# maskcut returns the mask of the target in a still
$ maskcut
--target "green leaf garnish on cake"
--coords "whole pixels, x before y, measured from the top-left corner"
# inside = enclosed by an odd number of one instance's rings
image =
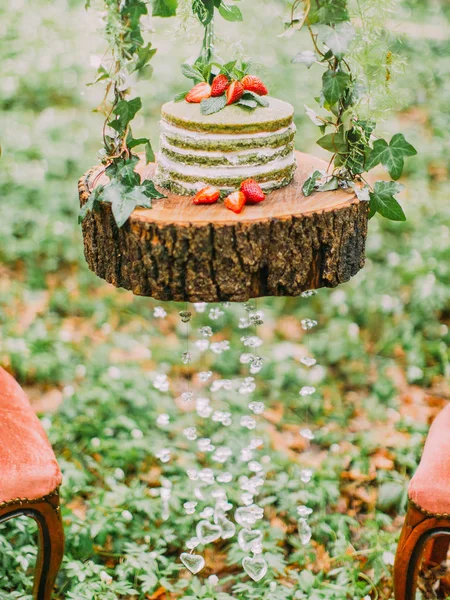
[[[229,105],[236,104],[247,110],[254,110],[260,106],[264,107],[269,106],[264,98],[269,92],[260,78],[249,74],[251,63],[242,62],[238,67],[236,60],[222,65],[215,63],[205,63],[198,59],[194,64],[182,64],[182,73],[195,84],[188,92],[184,92],[175,96],[174,101],[178,102],[184,100],[189,103],[201,104],[201,112],[205,115],[212,115],[222,110]]]

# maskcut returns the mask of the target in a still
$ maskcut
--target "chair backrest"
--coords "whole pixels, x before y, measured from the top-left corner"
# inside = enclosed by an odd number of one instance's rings
[[[0,503],[9,502],[18,498],[36,499],[47,495],[55,490],[60,485],[62,476],[52,448],[47,438],[46,434],[25,393],[13,377],[0,367]]]
[[[436,417],[430,428],[419,466],[409,485],[409,498],[417,505],[428,512],[435,514],[450,513],[450,402]]]

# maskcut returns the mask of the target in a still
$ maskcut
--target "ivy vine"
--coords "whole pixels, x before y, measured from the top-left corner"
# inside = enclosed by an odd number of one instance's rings
[[[308,27],[312,42],[312,49],[302,51],[293,58],[292,62],[304,64],[308,69],[318,63],[323,69],[321,94],[317,101],[320,107],[328,113],[324,116],[307,107],[307,115],[320,130],[321,136],[317,141],[319,146],[331,152],[330,169],[326,172],[315,170],[303,185],[303,192],[307,196],[316,191],[325,191],[352,187],[360,200],[369,201],[371,218],[377,212],[391,220],[404,221],[406,217],[396,197],[403,187],[398,181],[403,172],[405,158],[418,154],[402,133],[395,134],[389,142],[376,136],[376,122],[371,118],[361,118],[358,108],[367,93],[363,81],[353,72],[348,54],[357,32],[351,23],[347,0],[294,0],[287,26],[288,33]],[[366,180],[365,174],[381,163],[385,168],[392,180],[375,182],[373,186]],[[391,76],[387,71],[386,78]]]
[[[130,98],[132,78],[138,76],[151,76],[149,64],[156,51],[151,42],[145,42],[141,22],[142,17],[148,14],[147,2],[143,0],[102,0],[97,6],[102,15],[104,26],[104,35],[108,44],[108,51],[99,64],[95,83],[101,82],[105,83],[105,92],[103,100],[98,110],[104,114],[105,119],[103,129],[103,147],[100,154],[109,183],[95,187],[87,202],[82,208],[80,214],[81,222],[89,211],[98,209],[100,202],[111,203],[112,213],[119,228],[123,225],[136,207],[150,208],[152,199],[164,197],[155,187],[151,180],[142,181],[135,169],[140,159],[135,149],[143,146],[145,150],[145,160],[147,164],[155,159],[151,143],[148,138],[134,138],[131,123],[142,107],[141,97]],[[177,7],[177,0],[155,0],[152,4],[152,16],[169,17],[174,15]],[[90,7],[92,0],[88,0],[86,8]]]
[[[318,191],[353,188],[359,199],[369,201],[371,218],[376,212],[391,220],[405,220],[405,215],[396,197],[403,187],[398,181],[403,173],[405,159],[417,153],[414,147],[408,143],[402,133],[395,134],[389,142],[376,136],[376,122],[370,117],[360,115],[359,107],[366,94],[364,82],[352,69],[349,51],[357,33],[351,22],[347,0],[294,0],[286,33],[292,33],[305,27],[309,30],[313,48],[302,51],[291,62],[304,64],[308,69],[317,64],[324,68],[321,93],[317,101],[325,116],[307,107],[307,114],[320,130],[321,136],[316,143],[332,153],[329,171],[314,171],[304,184],[303,191],[306,196]],[[104,115],[102,161],[109,182],[94,189],[80,213],[80,222],[90,210],[97,210],[101,201],[110,203],[117,226],[122,227],[136,207],[151,207],[152,199],[163,197],[151,180],[141,181],[135,169],[140,159],[135,148],[144,147],[146,163],[154,161],[154,153],[149,138],[134,138],[131,125],[133,120],[142,107],[141,97],[131,97],[131,82],[134,77],[152,75],[148,65],[156,52],[150,41],[144,41],[141,19],[151,11],[152,16],[166,18],[176,15],[179,0],[86,0],[87,9],[93,4],[101,11],[108,50],[100,62],[95,83],[102,82],[105,86],[104,98],[99,108]],[[230,3],[223,0],[192,0],[192,12],[205,29],[198,64],[209,66],[214,64],[214,19],[216,12],[229,21],[242,21],[242,13],[234,0]],[[391,177],[390,181],[376,181],[372,186],[364,175],[379,164],[383,165]]]

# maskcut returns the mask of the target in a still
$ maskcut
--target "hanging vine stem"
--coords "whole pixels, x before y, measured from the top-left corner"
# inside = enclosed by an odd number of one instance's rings
[[[205,27],[205,31],[203,40],[201,57],[203,61],[207,64],[212,62],[214,57],[215,49],[214,17]]]
[[[325,118],[308,108],[307,113],[315,125],[319,126],[322,136],[317,141],[318,145],[332,153],[328,171],[314,171],[304,184],[303,191],[307,197],[315,191],[327,191],[342,188],[353,188],[360,199],[370,203],[369,215],[373,216],[377,212],[388,219],[403,221],[406,217],[395,196],[404,188],[397,182],[403,172],[405,158],[416,155],[416,149],[407,142],[402,133],[395,134],[389,142],[375,136],[376,122],[371,118],[360,118],[359,109],[362,99],[367,96],[366,83],[358,78],[352,68],[349,53],[358,33],[350,21],[347,0],[295,0],[291,7],[289,27],[297,31],[306,25],[311,36],[314,52],[306,50],[293,57],[292,63],[301,63],[311,68],[313,64],[319,64],[326,69],[322,77],[322,88],[319,102],[320,108],[330,112],[330,117]],[[363,175],[381,163],[386,169],[393,180],[376,182],[372,187]],[[300,18],[295,13],[301,5],[305,8]],[[327,132],[328,127],[332,128],[333,132]]]
[[[148,64],[156,52],[151,43],[144,41],[141,19],[148,14],[148,0],[99,0],[96,4],[100,12],[104,28],[104,36],[108,44],[108,50],[102,58],[96,57],[98,66],[96,79],[94,83],[105,82],[106,86],[103,100],[98,109],[105,117],[102,130],[103,146],[100,156],[110,183],[96,186],[88,201],[81,209],[79,218],[80,223],[90,211],[98,209],[101,202],[111,203],[112,212],[118,227],[123,226],[133,211],[138,206],[150,208],[152,199],[164,197],[149,179],[141,182],[139,174],[134,171],[140,158],[134,149],[144,145],[146,162],[152,162],[155,158],[150,140],[146,138],[134,138],[132,130],[132,122],[142,107],[141,97],[131,97],[131,79],[144,75],[149,76]],[[166,17],[174,16],[175,12],[164,0],[158,3],[152,3],[154,16]],[[87,0],[86,7],[90,8],[91,0]]]

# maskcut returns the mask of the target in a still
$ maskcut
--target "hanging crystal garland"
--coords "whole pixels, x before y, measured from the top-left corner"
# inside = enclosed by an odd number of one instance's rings
[[[193,517],[193,536],[185,542],[186,550],[180,554],[180,561],[193,574],[199,574],[206,566],[205,558],[198,548],[203,548],[219,540],[230,540],[236,537],[240,549],[245,555],[242,561],[243,571],[257,583],[267,575],[268,565],[264,555],[262,528],[258,528],[258,522],[264,518],[264,508],[258,505],[258,497],[262,495],[267,474],[260,456],[265,442],[258,434],[259,416],[265,412],[265,403],[251,398],[257,388],[255,377],[262,369],[264,363],[259,351],[264,341],[258,336],[258,327],[264,324],[264,313],[258,309],[255,301],[243,304],[244,316],[240,316],[236,328],[242,331],[239,363],[246,372],[242,376],[231,379],[222,378],[210,368],[210,361],[230,350],[230,340],[224,339],[225,317],[234,315],[239,305],[233,305],[233,311],[228,312],[229,303],[212,307],[205,303],[195,303],[179,312],[184,341],[179,362],[188,367],[194,360],[199,363],[195,373],[188,368],[187,387],[181,394],[181,401],[192,404],[191,421],[182,433],[189,444],[189,452],[192,457],[199,453],[203,462],[185,470],[191,485],[191,498],[183,504],[185,514]],[[308,519],[313,509],[301,504],[297,509],[299,539],[304,546],[310,542],[312,534]],[[172,485],[164,479],[160,491],[163,521],[168,519]],[[157,373],[153,380],[154,387],[162,392],[169,392],[170,384],[167,373]],[[236,395],[245,398],[245,411],[233,422],[233,415],[230,408]],[[317,391],[308,379],[298,392],[305,401]],[[162,448],[154,454],[164,464],[171,461],[172,455],[170,448]],[[315,438],[307,419],[299,433],[309,443]],[[313,475],[313,470],[305,468],[300,471],[300,485],[309,483]],[[303,356],[300,361],[309,372],[317,364],[312,356]],[[306,318],[301,321],[302,328],[306,333],[318,324],[314,319]],[[233,424],[239,428],[238,439],[220,433]],[[166,428],[170,421],[168,414],[160,414],[157,419],[157,427]],[[239,497],[236,507],[229,501],[227,487],[233,493],[239,488]],[[155,319],[166,319],[167,313],[163,307],[156,307],[153,312]],[[192,326],[193,316],[191,309],[204,321],[209,320],[196,329]],[[225,443],[232,440],[237,443],[235,451]],[[310,297],[315,292],[307,292],[302,297]],[[193,379],[199,383],[193,391]],[[277,584],[270,581],[271,590]],[[212,438],[221,440],[219,446]],[[233,475],[233,470],[238,470],[238,475]]]

